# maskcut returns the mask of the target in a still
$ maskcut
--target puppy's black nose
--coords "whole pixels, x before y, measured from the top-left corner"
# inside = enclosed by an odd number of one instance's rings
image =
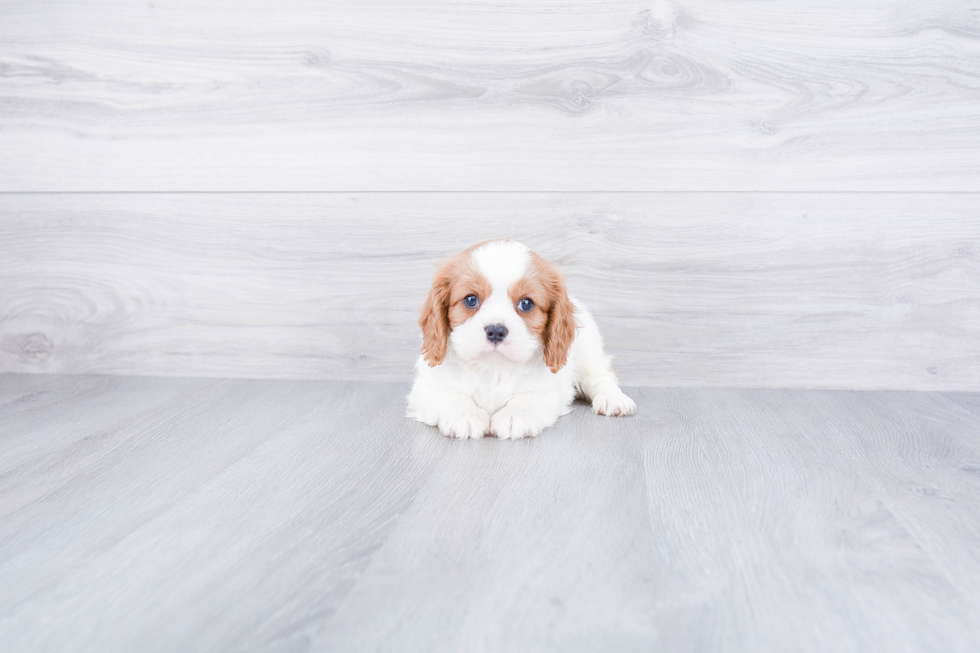
[[[508,329],[504,326],[499,324],[486,326],[485,329],[486,335],[488,340],[493,343],[498,343],[504,340],[508,333]]]

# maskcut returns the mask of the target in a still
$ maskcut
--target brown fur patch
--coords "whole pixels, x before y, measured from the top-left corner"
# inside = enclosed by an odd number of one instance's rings
[[[441,264],[434,277],[433,283],[419,319],[419,323],[423,334],[422,354],[430,367],[441,364],[445,358],[450,331],[470,318],[489,296],[492,289],[488,280],[475,268],[470,253],[480,245],[476,245]],[[481,300],[477,308],[468,308],[461,301],[470,294],[476,295]]]
[[[545,361],[551,371],[556,372],[565,365],[569,350],[575,338],[576,326],[574,319],[574,306],[568,296],[562,274],[555,266],[547,262],[535,253],[530,252],[531,262],[527,275],[510,289],[510,296],[515,306],[524,297],[529,297],[536,307],[527,313],[517,312],[524,318],[529,330],[540,338],[543,344]]]
[[[537,271],[533,263],[525,276],[510,287],[508,293],[515,311],[524,321],[530,332],[544,343],[543,333],[547,324],[551,300],[541,276]],[[518,310],[517,306],[523,298],[530,298],[535,306],[529,311],[525,312]]]

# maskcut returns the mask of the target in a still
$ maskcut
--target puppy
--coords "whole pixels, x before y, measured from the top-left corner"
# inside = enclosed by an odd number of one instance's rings
[[[506,240],[493,240],[476,245],[440,265],[419,319],[423,337],[422,353],[416,364],[417,376],[408,398],[408,417],[438,428],[443,434],[456,438],[479,438],[491,434],[503,439],[534,437],[569,411],[577,394],[589,399],[595,414],[624,416],[634,413],[635,403],[621,391],[609,357],[604,353],[602,337],[590,313],[567,295],[562,273],[522,244]]]

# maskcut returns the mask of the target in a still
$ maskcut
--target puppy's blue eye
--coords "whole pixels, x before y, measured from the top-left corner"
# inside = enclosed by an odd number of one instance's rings
[[[528,298],[523,298],[518,305],[518,309],[525,312],[529,311],[535,306],[532,300]]]
[[[469,308],[475,308],[479,303],[479,298],[475,295],[469,295],[463,299],[464,305]]]

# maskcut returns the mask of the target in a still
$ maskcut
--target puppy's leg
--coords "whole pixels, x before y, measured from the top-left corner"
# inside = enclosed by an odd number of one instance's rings
[[[559,393],[545,392],[522,392],[516,394],[490,418],[490,431],[500,439],[516,439],[536,436],[545,428],[553,425],[562,412]]]
[[[427,375],[419,375],[408,397],[408,417],[437,428],[446,436],[456,438],[481,438],[490,431],[490,415],[478,406],[471,397],[448,389]]]
[[[574,342],[579,389],[591,400],[593,412],[600,415],[621,416],[630,415],[635,412],[636,406],[635,402],[620,390],[618,379],[612,366],[612,357],[605,354],[601,335],[593,318],[587,311],[582,311],[576,315],[581,326]]]
[[[487,412],[476,405],[472,398],[461,394],[446,396],[443,400],[438,421],[435,425],[439,428],[440,432],[449,437],[464,439],[469,438],[481,438],[490,431],[490,416]]]
[[[481,438],[490,431],[490,414],[476,405],[472,398],[458,393],[451,393],[438,397],[428,397],[423,401],[417,403],[414,410],[410,410],[409,416],[419,421],[438,428],[444,436],[463,439],[472,438]]]

